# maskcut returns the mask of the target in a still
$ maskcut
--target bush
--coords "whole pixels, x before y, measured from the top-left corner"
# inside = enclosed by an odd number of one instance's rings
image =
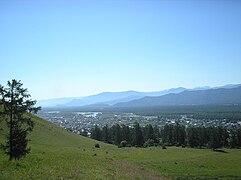
[[[109,141],[106,143],[110,144],[114,144],[114,142],[113,141]]]
[[[123,140],[125,141],[121,141],[119,147],[126,147],[127,145],[127,141]]]
[[[95,148],[100,148],[100,146],[97,142],[97,144],[95,144]]]
[[[164,146],[173,146],[173,144],[171,143],[164,143]]]
[[[160,146],[160,143],[154,143],[155,148],[156,147]]]
[[[180,143],[176,143],[175,146],[177,147],[181,146]]]
[[[152,139],[148,139],[144,144],[143,146],[145,147],[149,147],[154,146],[154,140]]]

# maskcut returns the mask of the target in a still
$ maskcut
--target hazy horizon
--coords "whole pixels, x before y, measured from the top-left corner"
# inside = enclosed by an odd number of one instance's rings
[[[43,99],[36,99],[39,100],[47,100],[54,99],[75,98],[81,98],[89,96],[97,95],[103,93],[113,93],[124,92],[128,92],[132,91],[139,92],[147,93],[152,92],[157,92],[164,91],[172,89],[183,88],[191,90],[193,89],[194,90],[200,88],[217,88],[228,85],[240,85],[241,83],[236,83],[238,84],[226,84],[218,86],[204,86],[190,87],[186,88],[188,87],[181,87],[183,86],[177,87],[173,87],[165,89],[156,90],[152,91],[145,91],[131,90],[115,91],[108,91],[98,92],[94,94],[88,94],[80,96],[70,96],[58,97]]]
[[[155,91],[179,87],[192,88],[203,86],[209,86],[214,87],[229,84],[239,84],[241,80],[241,1],[191,1],[187,0],[155,1],[134,0],[130,1],[125,0],[119,1],[99,1],[95,0],[85,1],[72,0],[68,1],[54,0],[50,2],[45,0],[23,1],[11,0],[7,1],[0,1],[0,57],[1,69],[0,84],[5,85],[8,80],[15,79],[21,80],[34,99],[43,99],[86,96],[108,91],[109,92],[126,91],[131,90],[144,92]]]

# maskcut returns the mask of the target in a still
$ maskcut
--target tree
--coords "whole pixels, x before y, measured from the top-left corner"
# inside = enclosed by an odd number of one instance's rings
[[[121,137],[122,135],[121,139],[127,141],[128,145],[131,141],[131,134],[129,126],[127,126],[123,124],[121,126]]]
[[[181,125],[177,123],[176,125],[178,134],[177,139],[177,144],[181,145],[185,145],[186,144],[185,140],[186,142],[186,137],[185,126]]]
[[[91,138],[95,139],[99,141],[101,140],[101,129],[97,126],[99,125],[95,125],[95,127],[91,129]]]
[[[153,129],[154,130],[155,142],[155,143],[159,143],[160,133],[159,129],[156,124]]]
[[[108,125],[106,124],[102,129],[102,140],[107,143],[109,142],[109,134]]]
[[[223,146],[222,143],[222,128],[220,127],[210,127],[210,136],[209,147],[213,149],[215,149],[219,148]]]
[[[33,130],[34,123],[31,119],[30,113],[37,113],[40,109],[40,107],[34,107],[37,101],[31,100],[31,96],[28,93],[27,89],[23,88],[23,84],[19,81],[13,79],[12,81],[7,83],[7,87],[0,85],[0,96],[3,108],[3,112],[0,114],[5,118],[9,131],[7,135],[6,145],[1,144],[1,146],[9,157],[9,160],[15,159],[19,159],[23,157],[30,152],[30,148],[28,148],[28,141],[27,137],[28,133]]]
[[[230,148],[236,148],[238,144],[237,132],[236,131],[232,129],[230,132],[229,144]]]
[[[111,129],[112,129],[112,134],[114,142],[114,144],[119,145],[121,141],[121,128],[119,124],[115,124],[117,125],[113,125]]]
[[[189,129],[188,127],[187,133],[188,131],[187,136],[187,140],[190,146],[193,147],[200,147],[200,135],[197,127],[190,127]]]
[[[237,145],[239,149],[241,146],[241,128],[240,128],[238,129],[237,130]]]
[[[144,140],[147,141],[149,139],[155,140],[155,136],[153,128],[151,124],[149,124],[145,126],[144,131]]]
[[[162,130],[162,139],[165,144],[172,145],[185,145],[186,143],[186,135],[185,126],[181,125],[177,122],[176,121],[175,125],[169,124],[171,125],[166,124]]]
[[[174,133],[174,126],[172,125],[166,124],[162,130],[161,133],[163,143],[170,145],[174,145],[174,135],[173,137]]]
[[[143,145],[144,140],[141,128],[139,124],[140,123],[135,122],[134,125],[133,141],[133,145],[134,145],[138,147],[142,147]]]

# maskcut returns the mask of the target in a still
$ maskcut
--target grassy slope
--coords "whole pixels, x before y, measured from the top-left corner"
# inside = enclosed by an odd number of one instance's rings
[[[18,162],[18,161],[9,162],[6,156],[2,153],[0,153],[0,179],[6,179],[37,178],[46,179],[46,177],[52,179],[60,178],[69,179],[104,179],[108,178],[111,179],[116,178],[121,179],[132,178],[140,178],[144,177],[148,179],[152,177],[158,177],[153,173],[145,171],[136,165],[132,165],[129,163],[120,161],[117,157],[121,150],[115,146],[106,144],[68,132],[58,127],[39,118],[35,117],[34,119],[35,123],[35,127],[29,138],[30,138],[31,153],[24,159]],[[5,133],[1,130],[0,135],[0,143],[4,141],[3,134]],[[94,148],[94,143],[99,143],[101,147],[100,149]],[[1,122],[0,127],[5,129],[5,125]]]
[[[36,125],[30,137],[31,140],[30,145],[32,149],[31,153],[24,159],[18,162],[8,162],[7,157],[2,153],[0,153],[0,179],[39,178],[43,179],[47,177],[50,179],[62,178],[67,179],[125,179],[127,178],[132,179],[136,178],[147,179],[156,179],[164,176],[173,177],[180,177],[184,178],[188,177],[211,178],[216,177],[225,178],[237,178],[241,179],[241,150],[225,150],[229,153],[221,153],[213,152],[207,149],[201,149],[179,148],[174,147],[164,150],[159,147],[155,148],[130,148],[120,149],[114,146],[98,142],[102,148],[97,149],[93,147],[97,141],[68,132],[39,118],[34,118]],[[0,131],[0,142],[3,142],[3,131]],[[5,127],[1,122],[0,127]]]
[[[142,165],[145,169],[150,169],[156,172],[160,172],[160,174],[164,176],[184,178],[208,178],[241,179],[241,150],[235,150],[225,149],[226,153],[214,152],[208,149],[199,149],[183,148],[169,147],[166,151],[159,148],[154,148],[140,149],[139,152],[134,155],[130,156],[125,159],[136,164]]]

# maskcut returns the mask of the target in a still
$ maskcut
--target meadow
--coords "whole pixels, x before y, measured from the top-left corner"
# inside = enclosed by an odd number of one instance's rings
[[[176,147],[167,147],[167,150],[160,147],[140,148],[119,148],[113,145],[107,144],[69,132],[37,117],[33,116],[35,123],[34,131],[29,136],[30,139],[31,153],[21,160],[9,162],[7,156],[0,152],[0,179],[91,179],[180,179],[241,179],[241,150],[237,149],[222,149],[226,152],[215,152],[209,149],[199,149]],[[4,143],[5,125],[1,121],[0,142]],[[100,148],[95,148],[96,143],[100,144]]]

